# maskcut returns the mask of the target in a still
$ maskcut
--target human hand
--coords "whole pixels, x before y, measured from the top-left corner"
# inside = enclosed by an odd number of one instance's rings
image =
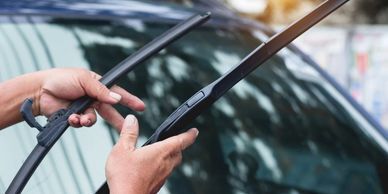
[[[70,101],[74,100],[86,95],[96,99],[97,101],[81,115],[77,114],[74,114],[69,117],[69,124],[74,127],[91,126],[96,122],[96,110],[102,117],[116,128],[120,130],[124,119],[111,105],[118,103],[137,111],[143,111],[145,107],[144,103],[140,99],[121,88],[122,87],[114,86],[110,90],[98,81],[101,77],[101,76],[91,71],[85,69],[75,68],[58,68],[42,71],[43,77],[41,88],[38,97],[38,114],[48,117],[60,109],[65,108],[70,104]]]
[[[117,143],[113,148],[108,158],[105,169],[106,176],[108,185],[112,194],[136,194],[150,194],[157,193],[163,185],[165,181],[175,167],[181,162],[182,156],[182,151],[192,144],[193,144],[198,134],[198,130],[194,128],[184,133],[144,147],[136,148],[136,144],[139,132],[137,119],[132,115],[126,116],[126,118],[122,127],[120,138]]]

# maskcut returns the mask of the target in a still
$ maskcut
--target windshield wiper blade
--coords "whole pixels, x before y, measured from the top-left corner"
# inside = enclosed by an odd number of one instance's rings
[[[347,2],[349,0],[326,0],[314,10],[299,20],[295,22],[281,32],[275,35],[263,43],[252,52],[237,65],[221,77],[196,93],[172,113],[157,129],[144,145],[150,144],[178,134],[182,132],[186,126],[208,107],[221,97],[230,89],[241,80],[283,48],[307,30],[319,22],[331,13]]]
[[[26,122],[32,127],[37,128],[40,132],[37,136],[38,143],[23,164],[7,189],[5,194],[17,194],[21,192],[40,163],[52,147],[66,130],[69,126],[67,121],[69,116],[74,113],[83,113],[95,100],[86,96],[73,102],[68,109],[62,109],[49,118],[47,124],[43,127],[36,121],[32,113],[32,100],[28,99],[22,104],[21,112]],[[121,62],[104,75],[99,81],[108,87],[113,86],[116,81],[123,75],[131,71],[140,64],[154,55],[179,38],[191,31],[191,30],[207,21],[210,17],[210,12],[207,13],[195,15],[185,20],[164,33]]]
[[[310,28],[322,20],[344,4],[350,0],[326,0],[314,10],[282,31],[263,43],[253,51],[236,66],[217,80],[205,87],[196,93],[180,106],[158,127],[150,138],[146,142],[143,146],[145,146],[178,134],[183,132],[185,127],[195,119],[199,115],[221,97],[230,89],[241,80],[244,78],[283,48]],[[96,194],[101,194],[109,192],[109,189],[106,182],[97,190]]]

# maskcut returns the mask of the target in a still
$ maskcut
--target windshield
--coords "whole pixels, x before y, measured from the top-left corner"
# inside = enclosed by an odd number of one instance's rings
[[[386,140],[376,142],[376,137],[380,137],[372,126],[312,67],[287,49],[283,50],[238,84],[192,124],[200,129],[200,138],[184,155],[184,161],[169,179],[161,193],[383,193],[382,176],[377,173],[386,170]],[[5,80],[23,73],[55,67],[84,67],[103,74],[127,56],[172,26],[166,23],[141,21],[132,19],[117,21],[98,21],[59,19],[43,17],[1,17],[0,30],[0,80]],[[144,100],[148,110],[138,115],[141,128],[140,146],[172,111],[197,91],[223,74],[261,43],[257,37],[261,33],[245,29],[235,29],[206,27],[195,31],[169,47],[134,71],[120,80],[119,84]],[[43,162],[26,187],[25,193],[92,193],[104,182],[104,164],[107,154],[117,137],[117,133],[101,120],[93,129],[70,129]],[[27,155],[35,144],[35,132],[24,123],[0,131],[0,147],[3,159],[0,163],[0,191],[4,191]],[[123,115],[135,113],[121,107],[117,107]]]

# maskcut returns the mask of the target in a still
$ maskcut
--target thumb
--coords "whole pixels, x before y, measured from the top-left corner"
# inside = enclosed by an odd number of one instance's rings
[[[103,84],[98,80],[89,75],[90,76],[82,76],[80,80],[82,86],[85,93],[89,96],[98,100],[98,101],[110,104],[114,104],[118,103],[121,99],[122,98],[119,94],[112,92]]]
[[[199,132],[198,129],[194,128],[180,134],[169,138],[161,142],[165,148],[166,149],[168,150],[169,149],[176,153],[184,150],[188,147],[194,143],[197,137]]]
[[[137,140],[139,133],[139,128],[138,123],[136,117],[132,115],[128,115],[125,119],[124,123],[123,123],[121,131],[120,136],[118,143],[119,144],[125,148],[131,150],[129,151],[133,151],[136,147]]]

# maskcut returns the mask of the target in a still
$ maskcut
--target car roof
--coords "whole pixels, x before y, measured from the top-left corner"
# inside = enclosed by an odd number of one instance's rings
[[[75,16],[83,17],[84,16],[119,17],[123,18],[128,17],[139,17],[150,18],[154,17],[172,19],[184,17],[190,14],[190,11],[182,9],[177,9],[167,6],[163,6],[156,4],[152,4],[148,2],[115,0],[109,1],[65,1],[43,0],[35,2],[27,0],[15,1],[9,0],[0,1],[0,13],[4,14],[17,15],[25,14],[28,15],[52,15]]]
[[[82,0],[78,1],[72,0],[42,0],[38,1],[30,0],[2,0],[0,3],[0,15],[23,16],[56,16],[66,18],[89,19],[106,19],[110,20],[115,19],[138,18],[146,21],[173,22],[175,23],[192,15],[197,13],[212,12],[212,20],[208,23],[212,25],[219,25],[225,27],[235,27],[252,28],[266,32],[272,31],[268,27],[261,23],[240,17],[231,10],[225,7],[215,6],[215,3],[208,3],[198,0],[198,4],[193,7],[187,7],[174,3],[169,2],[169,0],[157,1],[116,0]]]

